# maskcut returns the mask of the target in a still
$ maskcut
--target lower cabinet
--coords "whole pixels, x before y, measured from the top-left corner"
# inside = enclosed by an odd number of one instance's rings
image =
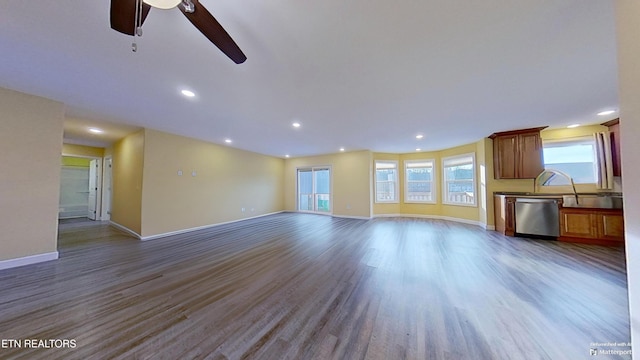
[[[624,240],[624,223],[622,210],[612,209],[560,208],[560,236],[559,240],[563,241],[576,242],[604,245],[621,245]]]
[[[496,195],[494,198],[494,208],[496,231],[508,236],[514,236],[515,232],[515,197],[500,195]]]

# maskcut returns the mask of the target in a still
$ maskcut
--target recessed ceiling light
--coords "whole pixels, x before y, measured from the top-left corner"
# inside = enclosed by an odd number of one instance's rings
[[[580,126],[580,124],[570,124],[572,125],[568,125],[567,128],[575,128]]]
[[[292,126],[296,128],[302,127],[301,126],[301,124],[297,122],[293,122],[295,123],[292,123]]]
[[[226,144],[227,143],[232,143],[232,140],[227,138],[227,139],[224,140]]]
[[[339,150],[342,152],[346,151],[345,150],[344,146],[343,148],[342,146]]]
[[[189,97],[194,97],[195,95],[196,94],[192,91],[186,89],[182,89],[184,90],[181,90],[181,92],[184,96]]]
[[[88,131],[92,133],[98,134],[103,133],[103,130],[96,128],[89,128]]]
[[[416,134],[416,139],[422,139],[424,136],[425,135],[419,134],[417,136]]]
[[[597,113],[598,116],[604,116],[609,115],[615,113],[615,110],[608,110],[604,111]]]

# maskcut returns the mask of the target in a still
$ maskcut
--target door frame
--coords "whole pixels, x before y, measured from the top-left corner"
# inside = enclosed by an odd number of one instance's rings
[[[83,155],[79,155],[71,153],[66,153],[62,152],[61,156],[68,157],[83,158],[93,160],[97,160],[99,164],[99,171],[97,181],[96,202],[96,221],[100,221],[103,220],[103,193],[104,171],[104,161],[105,157],[91,156]],[[112,157],[111,155],[106,157]]]
[[[100,220],[105,221],[109,221],[110,219],[113,195],[113,155],[108,155],[103,158],[102,165],[101,197],[101,213]],[[108,180],[109,190],[105,190],[105,185],[107,178]],[[111,161],[111,166],[108,170],[106,165],[108,161]]]
[[[333,192],[333,172],[332,165],[314,165],[310,166],[302,166],[296,167],[295,178],[295,200],[296,212],[310,213],[315,214],[328,215],[332,215],[334,207]],[[299,187],[299,179],[298,175],[300,170],[311,170],[313,175],[313,170],[320,170],[323,169],[329,169],[329,197],[330,211],[326,212],[317,211],[311,210],[300,210]],[[315,202],[315,195],[313,200],[314,204],[314,208],[316,207]],[[314,181],[314,186],[315,184],[315,178]],[[315,191],[315,185],[314,188]]]

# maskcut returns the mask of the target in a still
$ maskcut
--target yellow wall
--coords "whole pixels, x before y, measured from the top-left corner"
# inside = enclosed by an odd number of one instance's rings
[[[62,150],[62,154],[68,156],[92,157],[96,157],[100,158],[104,156],[104,149],[102,148],[71,144],[63,144]]]
[[[141,218],[142,208],[142,189],[145,134],[144,129],[126,137],[114,144],[113,149],[112,178],[112,188],[111,221],[112,221],[140,235],[142,231],[142,222]]]
[[[476,155],[476,186],[479,187],[479,183],[478,179],[480,164],[485,164],[478,156],[478,152],[483,150],[482,142],[463,145],[449,149],[431,152],[421,152],[402,154],[374,153],[371,166],[375,169],[375,160],[393,160],[398,161],[399,185],[399,199],[398,203],[373,203],[373,213],[378,216],[409,215],[440,217],[449,217],[478,222],[486,218],[481,218],[478,205],[474,206],[459,206],[442,204],[442,186],[443,182],[442,165],[442,158],[452,156],[473,153]],[[433,159],[435,163],[435,175],[434,177],[436,204],[426,204],[404,203],[404,183],[405,179],[404,168],[404,162],[408,160],[428,160]],[[372,195],[372,202],[376,196]]]
[[[60,186],[60,170],[63,130],[64,104],[38,97],[0,88],[0,170],[0,228],[2,232],[0,239],[0,261],[34,255],[56,252],[57,240],[58,201]]]
[[[142,229],[141,236],[145,237],[262,215],[283,210],[283,190],[284,160],[189,138],[147,129],[144,140],[144,173],[142,199]],[[182,171],[182,176],[178,175],[178,171]],[[195,171],[196,176],[191,175]]]
[[[62,156],[61,158],[61,162],[62,166],[84,167],[87,168],[91,165],[90,164],[91,159],[89,158],[72,157],[68,156]]]
[[[331,166],[332,186],[333,215],[349,217],[364,217],[369,218],[371,214],[371,199],[372,195],[371,180],[371,152],[366,151],[351,152],[309,157],[302,157],[285,160],[284,177],[284,192],[285,210],[290,211],[295,211],[297,205],[296,201],[297,173],[298,168],[314,166]]]

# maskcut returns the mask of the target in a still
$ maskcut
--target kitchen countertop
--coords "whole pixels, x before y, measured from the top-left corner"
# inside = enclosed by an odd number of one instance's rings
[[[494,195],[503,196],[531,197],[556,198],[560,198],[566,195],[572,196],[576,195],[574,193],[544,193],[522,192],[494,192]],[[587,195],[592,196],[613,196],[622,197],[624,194],[617,192],[581,192],[577,194],[579,196],[583,196]]]

